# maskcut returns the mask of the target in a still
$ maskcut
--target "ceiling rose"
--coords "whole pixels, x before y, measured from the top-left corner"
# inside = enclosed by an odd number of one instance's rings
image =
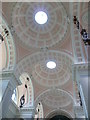
[[[26,45],[30,47],[34,47],[41,48],[50,47],[63,40],[64,40],[64,37],[67,31],[68,24],[67,19],[67,15],[65,10],[62,4],[60,3],[50,3],[44,2],[46,3],[40,2],[41,3],[37,2],[33,3],[32,2],[30,3],[17,3],[13,9],[12,16],[12,23],[14,27],[16,33],[19,38],[20,41]]]
[[[35,21],[39,24],[45,24],[47,22],[48,18],[46,13],[42,11],[40,11],[36,13],[35,16]]]

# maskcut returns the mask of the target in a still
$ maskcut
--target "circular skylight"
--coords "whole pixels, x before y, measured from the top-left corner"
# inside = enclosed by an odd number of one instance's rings
[[[36,13],[35,16],[35,21],[39,24],[45,24],[46,23],[48,18],[46,13],[42,11],[40,11]]]
[[[52,61],[48,61],[50,62],[47,62],[47,67],[50,69],[54,69],[56,67],[56,63]]]

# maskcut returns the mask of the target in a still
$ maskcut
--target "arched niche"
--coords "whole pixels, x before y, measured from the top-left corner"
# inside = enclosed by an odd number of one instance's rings
[[[24,101],[23,107],[32,107],[34,102],[34,96],[33,85],[31,79],[27,73],[22,73],[19,78],[22,84],[18,86],[17,86],[16,91],[17,101],[16,99],[17,103],[16,103],[19,108],[20,106],[20,100],[23,95],[26,97],[24,97],[25,99],[25,103]],[[12,96],[14,96],[13,94]]]
[[[11,70],[13,70],[15,65],[16,58],[15,51],[15,46],[13,38],[7,23],[1,14],[0,15],[0,35],[3,36],[4,40],[3,42],[0,38],[0,57],[1,55],[0,60],[0,71]],[[8,30],[9,34],[8,37],[5,33],[5,29]]]

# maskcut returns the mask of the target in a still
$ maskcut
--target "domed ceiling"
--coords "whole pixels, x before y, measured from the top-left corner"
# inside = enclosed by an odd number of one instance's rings
[[[65,10],[63,6],[59,1],[59,3],[55,2],[54,3],[50,2],[40,3],[42,2],[36,2],[32,3],[32,2],[30,3],[17,3],[13,9],[12,16],[12,23],[14,27],[15,31],[17,35],[20,39],[20,41],[27,45],[28,46],[41,48],[44,47],[49,47],[59,42],[60,41],[65,40],[63,39],[66,33],[68,28],[67,15]],[[35,20],[35,16],[38,11],[42,11],[46,13],[47,17],[47,21],[46,23],[42,25],[43,24],[38,24]]]
[[[14,30],[13,35],[15,41],[16,51],[17,58],[16,59],[17,63],[14,70],[14,73],[17,79],[19,79],[21,75],[22,76],[23,73],[27,73],[31,79],[33,85],[34,91],[34,100],[36,99],[35,103],[36,105],[41,101],[43,105],[47,106],[46,111],[47,109],[46,113],[48,113],[48,109],[49,107],[55,109],[60,108],[60,107],[64,109],[66,107],[72,104],[73,100],[71,96],[71,93],[73,97],[73,93],[72,74],[72,68],[74,52],[72,46],[71,34],[70,29],[70,25],[72,24],[68,25],[69,20],[67,16],[70,15],[69,7],[69,3],[67,8],[64,3],[56,2],[44,2],[46,3],[38,2],[20,2],[17,3],[13,3],[5,4],[4,8],[4,12],[8,21],[8,23],[10,19],[10,25],[12,25]],[[47,22],[44,24],[38,24],[35,19],[35,15],[40,11],[43,11],[47,16]],[[52,61],[56,63],[56,67],[53,69],[51,69],[47,67],[47,63],[49,62]],[[87,15],[87,10],[85,10],[84,12],[83,10],[81,17],[82,23],[85,23],[85,19]],[[11,8],[8,8],[10,4]],[[8,14],[9,11],[12,14]],[[14,9],[11,11],[12,7]],[[24,83],[24,79],[22,80]],[[12,20],[12,24],[11,23]]]
[[[15,73],[18,79],[19,77],[22,73],[26,71],[31,73],[29,74],[32,74],[32,76],[36,82],[40,84],[41,85],[49,87],[56,86],[60,86],[64,85],[67,81],[71,79],[73,59],[70,56],[63,52],[57,51],[50,51],[46,52],[36,52],[38,53],[25,57],[22,61],[21,60],[18,64],[15,69]],[[52,69],[48,68],[46,65],[48,61],[54,61],[56,64],[56,68]]]
[[[37,105],[38,101],[42,101],[42,103],[52,108],[56,108],[60,107],[61,108],[68,106],[72,103],[73,103],[73,100],[71,96],[69,95],[71,94],[67,94],[69,93],[65,91],[60,89],[50,89],[46,91],[39,96],[37,98],[35,102]]]

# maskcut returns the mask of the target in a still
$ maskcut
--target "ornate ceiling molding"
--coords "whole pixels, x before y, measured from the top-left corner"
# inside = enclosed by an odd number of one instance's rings
[[[45,52],[38,52],[34,54],[28,56],[21,60],[17,65],[15,69],[15,75],[17,78],[18,79],[22,73],[26,72],[30,74],[32,74],[33,79],[40,84],[44,86],[50,87],[55,86],[62,85],[66,83],[67,81],[71,79],[72,73],[72,68],[73,60],[71,56],[63,52],[56,51],[52,50]],[[47,61],[51,61],[49,60],[55,61],[57,65],[56,68],[52,69],[52,70],[46,67],[46,65]]]
[[[58,108],[63,108],[68,106],[72,104],[73,106],[73,99],[71,95],[69,95],[71,94],[61,89],[57,89],[51,88],[53,89],[49,89],[45,91],[38,96],[35,101],[35,105],[37,105],[39,101],[43,102],[41,103],[44,104],[49,107],[51,108],[55,108],[53,109]]]
[[[44,2],[46,3],[40,2],[36,2],[30,3],[32,2],[27,3],[23,3],[23,2],[21,3],[17,3],[13,9],[12,16],[12,23],[14,27],[16,33],[19,38],[19,40],[28,46],[35,47],[43,48],[52,46],[60,41],[64,40],[64,37],[68,29],[67,30],[68,26],[67,15],[65,10],[63,6],[60,2],[56,3],[58,2],[51,3],[53,2]],[[46,23],[43,25],[41,25],[37,24],[34,17],[35,17],[35,14],[39,11],[43,11],[47,13],[48,19],[47,23]]]
[[[5,28],[9,31],[9,34],[6,38],[5,36],[4,42],[6,49],[6,58],[7,56],[6,61],[6,65],[4,69],[3,70],[3,71],[6,70],[4,71],[9,70],[13,70],[15,65],[16,60],[15,49],[15,45],[13,39],[13,38],[10,31],[8,27],[8,25],[1,14],[0,15],[0,32],[2,33],[3,32]],[[3,50],[2,51],[3,53]]]

